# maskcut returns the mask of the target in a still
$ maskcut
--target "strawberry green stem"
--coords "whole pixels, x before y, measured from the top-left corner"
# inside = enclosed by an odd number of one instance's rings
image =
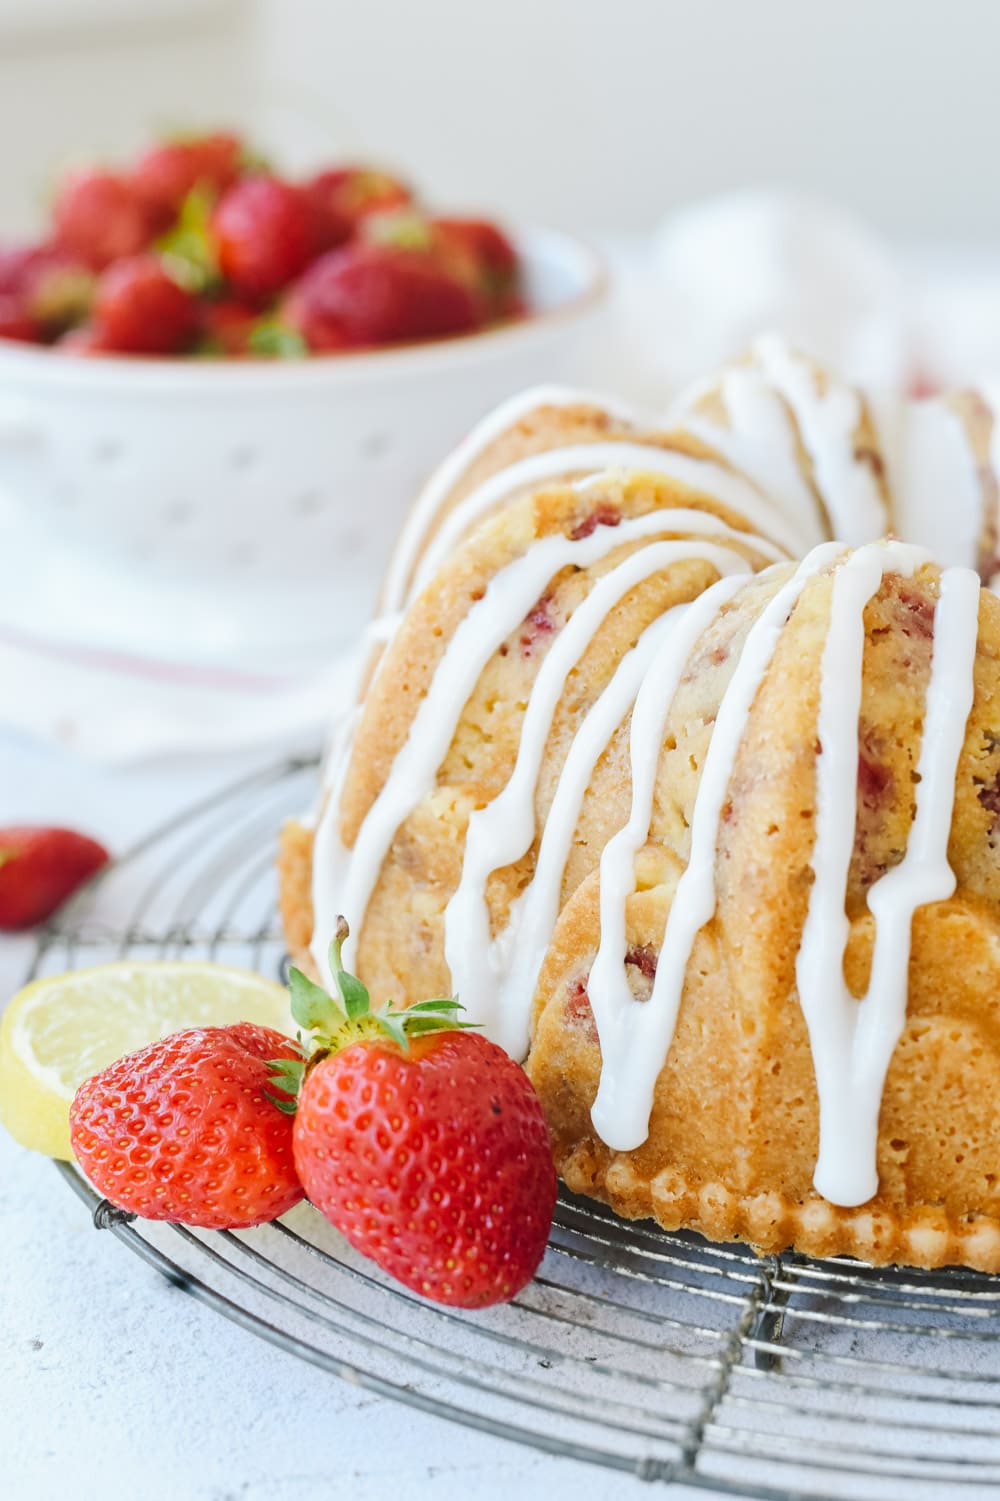
[[[294,1097],[312,1062],[360,1042],[389,1041],[408,1052],[410,1039],[438,1031],[469,1029],[475,1025],[461,1020],[458,1014],[464,1009],[455,997],[429,999],[399,1010],[390,1001],[374,1009],[367,986],[343,967],[342,950],[350,932],[345,918],[339,915],[329,952],[334,994],[327,991],[294,966],[288,972],[292,1015],[301,1029],[297,1037],[303,1052],[303,1061],[280,1060],[269,1065],[277,1088]],[[281,1109],[294,1110],[294,1106],[275,1100]]]

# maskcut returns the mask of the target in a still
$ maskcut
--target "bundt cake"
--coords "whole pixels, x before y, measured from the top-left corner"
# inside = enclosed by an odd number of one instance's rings
[[[363,701],[331,754],[316,822],[287,827],[281,852],[282,912],[294,957],[327,979],[325,948],[338,911],[353,925],[349,958],[369,987],[402,1003],[456,990],[474,1020],[527,1065],[549,1120],[557,1165],[568,1186],[621,1212],[772,1250],[1000,1271],[1000,604],[982,583],[998,569],[992,408],[972,393],[886,412],[774,340],[760,340],[745,361],[689,394],[656,425],[579,392],[538,391],[494,413],[430,481],[395,552]]]

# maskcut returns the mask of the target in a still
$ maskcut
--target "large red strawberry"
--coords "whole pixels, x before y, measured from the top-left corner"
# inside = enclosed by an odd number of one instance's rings
[[[147,209],[129,182],[121,175],[101,170],[88,170],[71,174],[62,182],[54,206],[56,238],[61,247],[76,254],[95,270],[101,270],[119,257],[135,255],[149,244],[156,228]]]
[[[274,1059],[302,1062],[296,1046],[275,1030],[247,1022],[225,1027],[196,1028],[176,1033],[124,1057],[90,1079],[77,1092],[70,1110],[71,1146],[84,1172],[103,1195],[120,1208],[146,1218],[179,1222],[211,1229],[245,1228],[278,1218],[304,1196],[293,1163],[291,1119],[277,1106],[272,1077]]]
[[[211,229],[220,272],[240,294],[265,298],[281,290],[304,269],[316,247],[313,211],[302,189],[262,173],[244,178],[223,196],[212,217]]]
[[[470,287],[450,274],[430,252],[395,245],[357,242],[323,256],[312,265],[294,289],[287,314],[312,350],[322,350],[347,346],[361,347],[447,336],[472,330],[483,322],[483,304]]]
[[[69,829],[19,826],[0,829],[0,930],[9,931],[37,924],[48,917],[87,879],[108,862],[108,851],[97,841]]]
[[[142,155],[131,174],[131,181],[136,193],[163,227],[169,225],[178,213],[184,200],[196,186],[202,186],[215,196],[229,188],[239,175],[243,146],[236,134],[217,132],[204,136],[169,140],[153,146]]]
[[[104,272],[99,281],[94,308],[94,321],[101,333],[105,349],[135,354],[174,354],[191,343],[200,324],[196,299],[172,279],[155,255],[142,255],[118,261]]]
[[[400,1012],[387,1005],[373,1012],[366,987],[341,968],[340,952],[347,930],[343,920],[331,951],[337,1001],[296,970],[292,972],[292,1009],[297,1021],[313,1032],[316,1048],[305,1067],[294,1124],[294,1161],[308,1196],[355,1247],[408,1287],[437,1302],[469,1308],[483,1307],[513,1298],[533,1276],[545,1250],[556,1193],[556,1180],[546,1122],[537,1095],[523,1070],[499,1047],[461,1024],[457,1000],[426,1001]],[[281,1088],[294,1088],[300,1065],[275,1069]]]

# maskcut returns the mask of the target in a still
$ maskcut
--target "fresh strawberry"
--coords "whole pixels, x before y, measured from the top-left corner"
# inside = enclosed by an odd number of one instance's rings
[[[102,330],[89,322],[72,329],[57,340],[56,345],[60,351],[70,354],[87,356],[100,354],[113,353],[106,343],[106,338]]]
[[[378,345],[458,334],[478,327],[484,318],[481,303],[471,289],[445,271],[430,252],[387,245],[356,243],[325,255],[315,262],[297,284],[292,302],[296,324],[310,348],[318,350],[331,347]]]
[[[278,321],[281,327],[290,331],[300,339],[307,352],[319,354],[345,352],[356,346],[337,318],[328,314],[313,290],[314,283],[322,277],[314,277],[312,267],[303,277],[285,294],[278,307]]]
[[[0,338],[20,342],[41,342],[40,331],[26,312],[21,298],[14,294],[0,292]]]
[[[410,189],[397,178],[385,172],[362,167],[345,167],[321,171],[306,184],[306,190],[314,212],[320,249],[333,249],[351,239],[361,223],[368,215],[407,206],[413,201]]]
[[[53,208],[57,243],[77,255],[95,270],[101,270],[120,257],[136,255],[149,244],[156,227],[131,184],[121,175],[101,170],[89,170],[70,174],[60,188]]]
[[[166,228],[177,215],[184,200],[195,187],[202,186],[217,196],[233,185],[239,174],[243,147],[239,138],[231,133],[219,132],[201,137],[166,141],[151,148],[141,156],[131,175],[131,181],[138,196],[161,226]]]
[[[268,175],[253,175],[241,181],[221,198],[212,218],[212,230],[219,267],[223,275],[238,292],[255,297],[267,297],[281,290],[304,269],[316,247],[313,212],[303,190]]]
[[[198,326],[197,301],[170,277],[155,256],[143,255],[119,261],[104,272],[98,284],[94,310],[95,320],[108,350],[134,354],[166,354],[178,352],[192,341]]]
[[[271,1059],[302,1060],[294,1044],[274,1030],[249,1022],[230,1026],[197,1028],[176,1033],[124,1057],[90,1079],[78,1090],[70,1110],[71,1143],[80,1166],[97,1189],[116,1206],[146,1218],[176,1221],[211,1229],[246,1228],[279,1217],[304,1196],[293,1165],[292,1122],[274,1103]]]
[[[215,302],[209,301],[202,304],[201,311],[201,330],[204,343],[204,352],[238,358],[251,353],[251,338],[260,321],[260,316],[256,309],[236,300],[225,298]]]
[[[294,1162],[307,1195],[357,1249],[407,1286],[434,1301],[477,1309],[513,1298],[533,1276],[544,1253],[556,1195],[556,1180],[546,1122],[537,1096],[525,1073],[500,1047],[462,1026],[456,1000],[426,1001],[400,1012],[387,1005],[373,1012],[366,987],[342,969],[340,953],[348,929],[342,919],[331,953],[337,1000],[295,970],[291,971],[293,1015],[312,1032],[316,1049],[306,1063],[276,1064],[275,1081],[288,1093],[301,1081],[294,1128]]]
[[[77,255],[53,244],[37,244],[0,252],[0,294],[18,297],[25,315],[34,327],[37,336],[55,337],[86,316],[93,296],[94,278],[92,271]]]
[[[46,919],[85,881],[107,863],[109,857],[105,848],[93,839],[66,828],[25,827],[0,828],[0,930],[9,931],[34,925]]]
[[[507,236],[491,221],[471,219],[437,218],[431,223],[443,253],[461,257],[472,265],[479,288],[491,303],[496,304],[516,289],[519,270],[517,253]]]

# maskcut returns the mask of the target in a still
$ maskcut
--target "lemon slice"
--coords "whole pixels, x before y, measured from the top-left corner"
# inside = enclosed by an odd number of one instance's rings
[[[205,962],[124,962],[37,980],[14,997],[0,1022],[0,1118],[18,1142],[53,1157],[71,1159],[68,1111],[78,1085],[114,1060],[173,1032],[193,1026],[225,1025],[239,1021],[257,1022],[294,1037],[295,1029],[286,988],[251,972]]]

